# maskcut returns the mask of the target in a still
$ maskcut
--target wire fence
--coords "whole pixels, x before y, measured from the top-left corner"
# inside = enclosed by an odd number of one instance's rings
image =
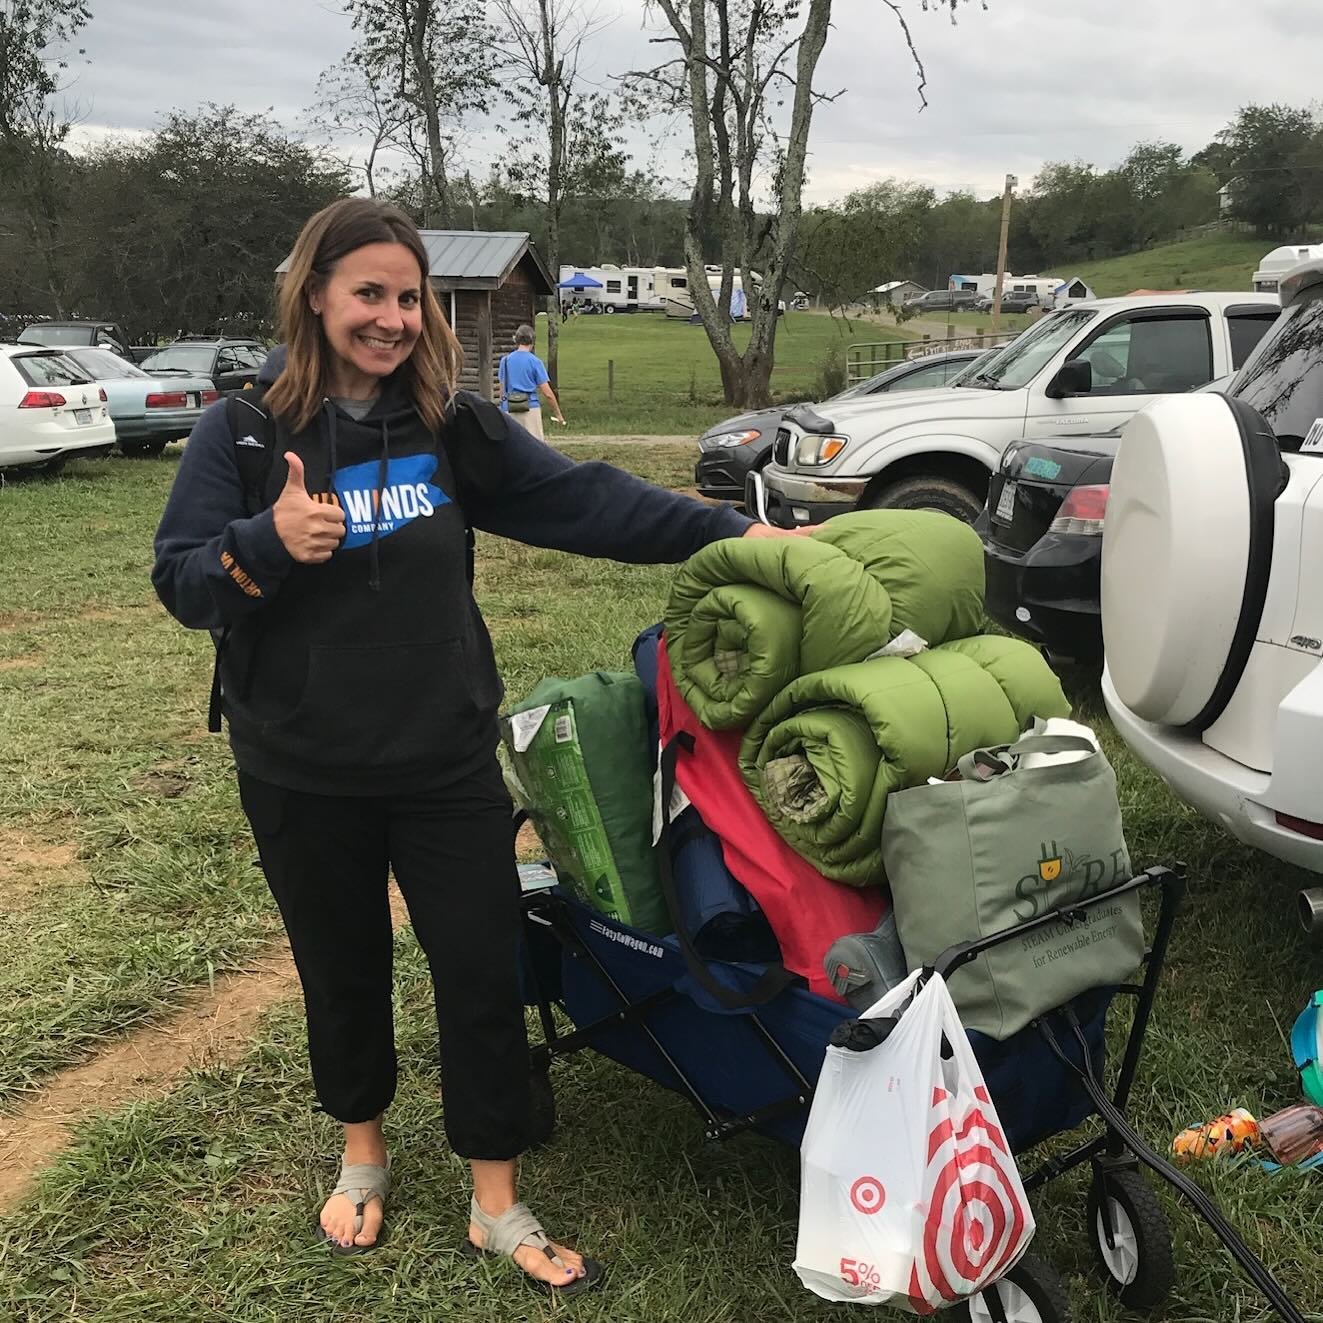
[[[846,371],[847,385],[857,384],[901,362],[934,354],[962,350],[990,348],[1008,343],[1019,335],[1018,331],[991,333],[965,331],[949,325],[946,336],[935,336],[925,333],[921,340],[862,342],[849,345],[847,352]]]

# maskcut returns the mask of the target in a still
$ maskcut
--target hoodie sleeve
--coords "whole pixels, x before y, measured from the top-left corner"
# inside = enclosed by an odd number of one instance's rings
[[[195,426],[187,444],[155,538],[154,588],[168,611],[188,628],[218,629],[263,606],[273,595],[295,562],[276,534],[272,509],[248,517],[224,400],[209,407]]]
[[[713,540],[741,536],[752,522],[728,506],[713,506],[657,486],[604,462],[577,463],[533,436],[511,418],[505,439],[498,443],[501,455],[498,480],[486,485],[483,493],[468,500],[468,516],[477,528],[532,545],[632,563],[672,563],[682,561]]]

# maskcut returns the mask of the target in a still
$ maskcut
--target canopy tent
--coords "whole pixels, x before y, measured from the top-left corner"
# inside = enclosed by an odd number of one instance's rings
[[[567,280],[560,282],[558,288],[582,291],[592,289],[599,289],[603,288],[602,282],[595,279],[582,272],[576,272],[573,276]]]

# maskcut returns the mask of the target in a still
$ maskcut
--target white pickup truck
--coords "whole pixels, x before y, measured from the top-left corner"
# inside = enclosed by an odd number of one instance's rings
[[[1158,395],[1185,392],[1236,370],[1280,311],[1276,295],[1253,293],[1193,293],[1101,299],[1077,304],[1047,315],[1008,345],[975,375],[948,389],[848,400],[826,406],[798,406],[787,411],[774,441],[771,464],[750,478],[745,505],[769,522],[785,527],[814,523],[853,508],[935,508],[972,522],[985,502],[990,476],[1011,441],[1102,433],[1121,426]]]

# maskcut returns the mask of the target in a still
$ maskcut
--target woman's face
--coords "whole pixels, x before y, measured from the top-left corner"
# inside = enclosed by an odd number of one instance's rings
[[[408,358],[422,331],[421,286],[422,274],[413,253],[402,243],[368,243],[340,259],[322,287],[309,297],[310,305],[320,316],[328,345],[343,367],[377,378],[388,376]]]

